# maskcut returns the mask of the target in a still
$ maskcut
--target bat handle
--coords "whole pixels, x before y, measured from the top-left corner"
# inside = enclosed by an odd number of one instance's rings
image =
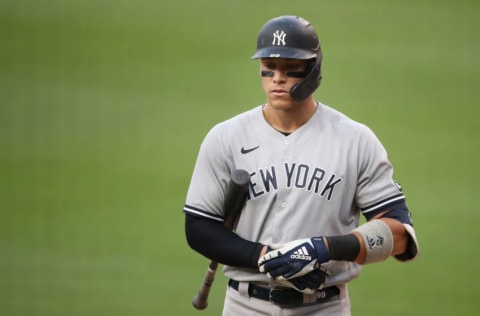
[[[205,309],[208,305],[208,298],[211,287],[214,281],[216,272],[218,265],[218,263],[214,261],[211,261],[207,270],[204,277],[203,283],[197,295],[192,299],[192,304],[196,309],[201,310]]]

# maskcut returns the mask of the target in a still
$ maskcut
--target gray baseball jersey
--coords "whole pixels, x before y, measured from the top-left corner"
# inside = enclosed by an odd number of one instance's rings
[[[316,236],[348,234],[358,226],[360,215],[375,211],[390,203],[404,199],[404,195],[392,178],[393,168],[381,143],[370,129],[324,104],[318,103],[316,111],[310,120],[290,135],[286,136],[272,128],[264,119],[261,105],[219,124],[210,130],[201,146],[188,191],[184,212],[207,217],[214,220],[223,221],[223,201],[226,188],[232,169],[246,169],[251,175],[248,200],[242,212],[236,231],[241,238],[266,244],[281,244],[297,239]],[[347,282],[360,273],[361,265],[344,261],[330,261],[324,265],[330,273],[325,286]],[[224,272],[227,277],[240,281],[269,281],[265,275],[253,269],[224,266]]]

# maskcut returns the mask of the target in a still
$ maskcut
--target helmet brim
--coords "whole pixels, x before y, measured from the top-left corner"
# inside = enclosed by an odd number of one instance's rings
[[[260,49],[251,57],[252,59],[269,58],[279,58],[292,59],[307,60],[317,58],[318,54],[311,51],[307,51],[307,50],[289,47],[280,47],[277,46],[273,47],[268,47]]]

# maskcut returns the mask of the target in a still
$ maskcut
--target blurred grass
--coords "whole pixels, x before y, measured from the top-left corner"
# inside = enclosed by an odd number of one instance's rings
[[[393,4],[373,0],[363,1],[279,3],[275,1],[109,1],[5,1],[0,2],[0,251],[0,309],[4,315],[197,315],[189,303],[202,279],[207,261],[189,249],[184,239],[182,206],[199,144],[211,125],[265,101],[257,75],[257,64],[248,58],[254,53],[257,30],[270,17],[285,14],[299,14],[312,22],[320,35],[324,56],[322,85],[315,95],[322,101],[371,126],[387,148],[396,169],[396,177],[404,187],[414,218],[423,253],[417,261],[406,265],[393,261],[365,267],[363,275],[350,284],[353,313],[357,315],[472,315],[480,306],[474,298],[479,291],[477,262],[478,214],[474,198],[478,190],[479,126],[478,90],[480,70],[478,57],[480,5],[474,1],[405,1]],[[224,278],[219,273],[206,314],[220,314],[225,286]]]

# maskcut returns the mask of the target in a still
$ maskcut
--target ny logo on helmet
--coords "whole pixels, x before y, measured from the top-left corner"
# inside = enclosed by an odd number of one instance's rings
[[[286,33],[282,30],[281,32],[278,30],[273,33],[274,38],[273,39],[272,45],[280,45],[284,46],[286,45],[285,40]]]

